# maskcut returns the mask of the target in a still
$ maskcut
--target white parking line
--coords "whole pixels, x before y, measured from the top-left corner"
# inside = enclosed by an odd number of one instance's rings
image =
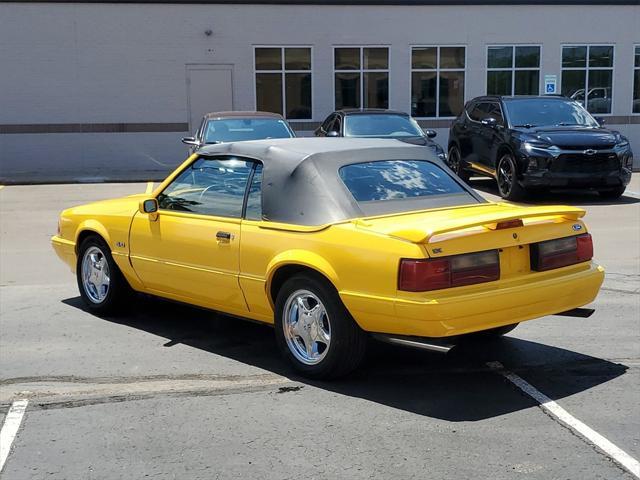
[[[631,197],[640,199],[640,193],[637,192],[629,191],[628,190],[624,192],[625,197],[626,196],[631,196]]]
[[[12,445],[21,423],[28,404],[28,400],[24,399],[13,402],[5,418],[4,423],[0,432],[0,471],[2,470],[9,454]]]
[[[640,479],[640,463],[635,459],[598,433],[574,417],[561,407],[554,401],[549,398],[519,376],[505,369],[503,365],[499,362],[488,362],[487,365],[492,369],[506,378],[520,389],[539,403],[541,408],[594,445],[636,477]]]

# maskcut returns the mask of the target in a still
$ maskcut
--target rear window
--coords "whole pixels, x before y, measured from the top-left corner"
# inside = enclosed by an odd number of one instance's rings
[[[433,198],[452,195],[464,195],[469,200],[476,201],[458,182],[438,166],[428,161],[412,160],[393,160],[391,161],[376,161],[347,165],[340,168],[339,173],[340,177],[347,188],[358,203],[416,200],[427,200]],[[401,207],[398,211],[405,210]]]

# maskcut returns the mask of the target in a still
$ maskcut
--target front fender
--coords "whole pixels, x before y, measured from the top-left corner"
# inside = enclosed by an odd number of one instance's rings
[[[102,237],[112,250],[115,249],[110,235],[108,230],[103,224],[98,221],[94,219],[87,219],[79,223],[76,229],[75,235],[76,251],[79,246],[79,238],[82,233],[89,231],[94,232],[98,234]]]

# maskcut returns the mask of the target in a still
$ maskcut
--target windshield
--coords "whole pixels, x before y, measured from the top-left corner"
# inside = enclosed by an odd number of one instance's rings
[[[344,135],[350,137],[415,137],[424,135],[417,122],[410,117],[402,115],[386,114],[356,114],[354,115],[346,115],[345,120]]]
[[[293,136],[286,123],[280,119],[253,119],[248,118],[244,119],[232,119],[212,120],[207,123],[204,136],[204,142],[209,143],[232,142],[276,138],[290,138]]]
[[[505,105],[510,122],[513,127],[525,127],[529,128],[537,126],[575,126],[596,127],[600,126],[587,111],[579,104],[573,101],[566,101],[555,99],[524,99],[520,100],[506,101]]]

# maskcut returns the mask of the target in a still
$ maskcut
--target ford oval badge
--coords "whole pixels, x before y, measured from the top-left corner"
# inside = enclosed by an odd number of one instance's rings
[[[574,224],[572,227],[573,230],[576,231],[580,231],[582,229],[582,225],[578,224]]]

